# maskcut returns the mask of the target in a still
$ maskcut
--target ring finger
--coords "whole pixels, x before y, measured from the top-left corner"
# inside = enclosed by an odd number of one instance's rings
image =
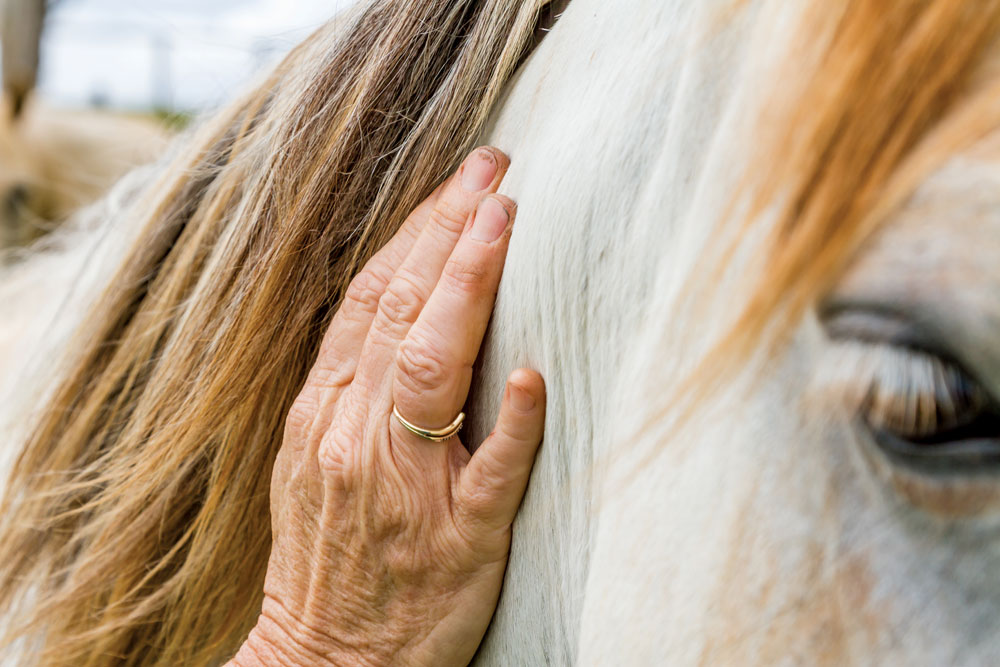
[[[506,197],[491,195],[483,200],[475,215],[473,223],[462,236],[444,267],[441,277],[415,323],[398,349],[393,387],[393,399],[396,407],[407,420],[428,429],[437,429],[449,425],[465,404],[475,361],[492,312],[506,256],[510,230],[516,210],[513,202]]]

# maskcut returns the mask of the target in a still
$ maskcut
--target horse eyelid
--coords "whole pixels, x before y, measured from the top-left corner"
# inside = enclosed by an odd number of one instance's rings
[[[897,305],[881,302],[849,299],[845,300],[832,300],[821,307],[818,314],[824,332],[832,341],[846,341],[889,346],[917,354],[937,358],[946,365],[954,367],[981,386],[988,386],[947,342],[952,337],[942,330],[929,315]],[[999,403],[994,396],[990,395],[991,402]]]

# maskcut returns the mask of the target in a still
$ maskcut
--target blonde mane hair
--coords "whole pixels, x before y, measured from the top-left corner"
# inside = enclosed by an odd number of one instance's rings
[[[0,545],[0,608],[23,610],[9,636],[30,636],[42,664],[209,664],[235,652],[258,612],[270,543],[268,497],[271,465],[282,439],[284,417],[315,356],[321,337],[351,276],[473,146],[501,92],[530,46],[544,0],[423,0],[408,2],[374,0],[330,22],[294,51],[263,85],[204,127],[132,210],[141,212],[139,238],[75,340],[68,366],[15,464],[3,503]]]
[[[25,637],[44,664],[207,664],[232,654],[256,619],[270,544],[268,498],[271,464],[280,444],[285,414],[302,383],[349,278],[471,146],[527,49],[545,0],[374,1],[327,25],[288,57],[264,85],[207,124],[145,194],[136,243],[75,340],[67,366],[16,462],[0,512],[0,607],[25,613],[9,638]],[[924,155],[943,156],[996,126],[996,96],[972,99],[964,126],[950,121],[1000,24],[1000,0],[816,1],[808,12],[798,48],[809,57],[788,62],[788,84],[773,104],[781,130],[760,140],[766,177],[754,184],[748,225],[777,200],[782,202],[763,280],[722,346],[737,359],[778,320],[791,323],[826,289],[868,233],[893,183],[913,183]]]

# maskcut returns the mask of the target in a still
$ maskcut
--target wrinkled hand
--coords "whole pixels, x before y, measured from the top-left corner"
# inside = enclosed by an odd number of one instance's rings
[[[354,281],[325,338],[315,366],[288,417],[284,441],[275,464],[271,493],[273,544],[265,585],[265,600],[259,622],[233,663],[238,664],[324,665],[367,664],[435,665],[466,664],[473,656],[496,606],[510,546],[511,524],[525,489],[544,423],[544,385],[538,373],[522,369],[511,374],[494,431],[471,457],[457,436],[443,442],[428,441],[408,432],[392,414],[394,403],[409,422],[434,430],[448,425],[462,409],[501,275],[515,211],[513,201],[495,194],[509,161],[496,149],[480,149],[421,206]]]

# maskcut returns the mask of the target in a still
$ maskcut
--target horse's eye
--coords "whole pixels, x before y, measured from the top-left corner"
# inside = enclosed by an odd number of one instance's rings
[[[29,188],[26,185],[18,184],[11,187],[7,192],[4,200],[4,204],[8,212],[13,215],[21,211],[28,203],[30,196]]]
[[[1000,403],[953,355],[937,350],[948,350],[947,337],[925,325],[919,317],[909,317],[895,310],[844,302],[828,306],[821,315],[823,325],[839,353],[833,375],[840,377],[850,408],[857,411],[858,420],[881,449],[897,462],[918,466],[930,472],[949,471],[981,472],[987,469],[1000,469]]]
[[[979,468],[986,464],[1000,463],[1000,407],[983,386],[956,364],[924,351],[897,348],[892,360],[874,373],[860,409],[860,416],[873,435],[878,445],[890,455],[921,466],[951,469],[970,467]]]

